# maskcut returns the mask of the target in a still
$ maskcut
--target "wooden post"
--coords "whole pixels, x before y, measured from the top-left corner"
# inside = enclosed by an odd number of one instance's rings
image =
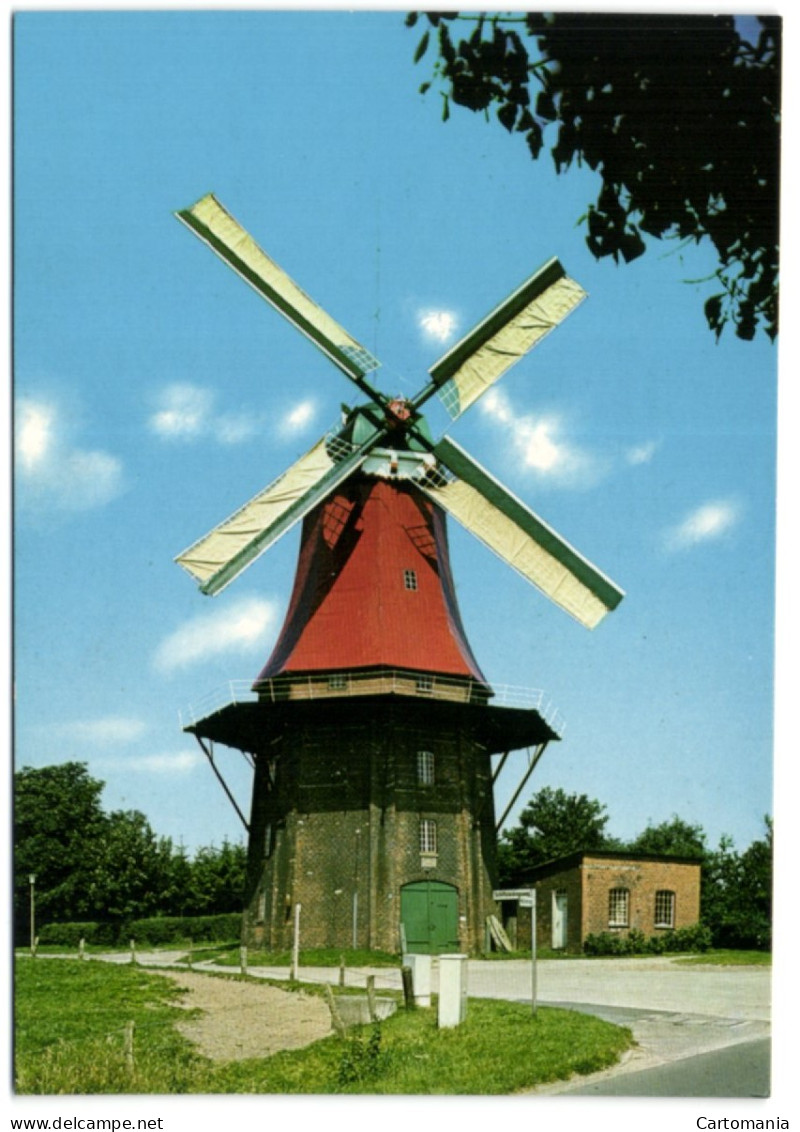
[[[339,982],[340,987],[345,987],[345,959],[344,955],[340,955]]]
[[[325,983],[325,993],[331,1015],[331,1019],[333,1028],[339,1037],[345,1039],[347,1033],[346,1028],[336,1005],[335,1000],[330,984]]]
[[[133,1040],[135,1024],[133,1020],[126,1023],[124,1030],[124,1049],[126,1068],[129,1075],[133,1075],[135,1066],[134,1059],[134,1044]]]
[[[136,964],[137,960],[136,956],[135,939],[131,938],[130,941],[130,950],[131,956],[130,961],[132,964]]]
[[[78,950],[79,952],[79,959],[84,961],[86,957],[85,950],[85,939],[80,937]]]
[[[243,975],[247,975],[248,971],[247,962],[247,947],[243,945],[240,948],[240,973]]]
[[[296,980],[298,976],[299,960],[299,925],[300,921],[301,903],[296,903],[294,909],[293,940],[290,976],[291,980]]]
[[[193,964],[193,942],[191,939],[188,941],[187,962],[187,967],[192,970]]]
[[[405,1006],[408,1011],[416,1008],[413,985],[413,977],[411,968],[407,966],[402,966],[401,971]]]
[[[37,953],[39,942],[39,936],[35,936],[32,945],[31,950],[31,954],[32,958],[35,958]]]
[[[375,976],[371,974],[367,976],[366,985],[368,1006],[370,1021],[374,1023],[377,1019],[376,1003],[375,998]]]

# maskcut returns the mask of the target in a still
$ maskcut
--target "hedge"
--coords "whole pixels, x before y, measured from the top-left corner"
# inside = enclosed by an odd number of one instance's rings
[[[43,925],[38,932],[39,944],[44,945],[55,945],[77,948],[81,939],[90,945],[108,946],[125,945],[133,938],[137,944],[154,945],[176,943],[186,941],[225,941],[238,940],[241,936],[242,918],[240,913],[223,914],[191,917],[154,917],[114,923],[104,922],[74,922]]]

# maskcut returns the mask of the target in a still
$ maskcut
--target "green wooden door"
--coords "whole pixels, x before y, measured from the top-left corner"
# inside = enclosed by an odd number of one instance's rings
[[[438,881],[421,881],[404,885],[401,891],[401,918],[405,929],[406,947],[409,952],[434,954],[458,950],[459,945],[458,930],[458,892],[454,886]]]

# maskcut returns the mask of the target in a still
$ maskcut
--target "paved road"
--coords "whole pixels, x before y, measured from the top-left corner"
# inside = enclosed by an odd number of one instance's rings
[[[592,1081],[552,1089],[551,1093],[566,1095],[664,1097],[739,1097],[762,1098],[770,1095],[770,1076],[771,1042],[767,1037],[756,1041],[741,1043],[636,1072],[597,1075]]]

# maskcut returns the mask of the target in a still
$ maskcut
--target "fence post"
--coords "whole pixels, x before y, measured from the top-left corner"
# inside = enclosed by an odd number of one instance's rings
[[[368,1007],[370,1021],[374,1023],[377,1019],[375,995],[375,976],[371,974],[367,976],[366,984]]]
[[[408,966],[402,966],[401,971],[405,1008],[409,1010],[415,1009],[416,1005],[414,997],[412,969]]]
[[[293,939],[290,978],[295,981],[298,977],[299,957],[299,925],[300,921],[301,903],[296,903],[294,909]]]
[[[240,948],[240,973],[243,975],[247,975],[248,971],[247,960],[247,947],[243,945]]]
[[[346,1028],[336,1005],[332,990],[330,984],[325,983],[325,993],[331,1015],[332,1027],[340,1038],[345,1039],[347,1034]]]
[[[339,980],[339,986],[342,987],[346,986],[345,979],[345,959],[344,955],[340,955]]]
[[[85,939],[80,937],[78,950],[79,952],[79,959],[84,961],[86,957],[85,950]]]
[[[135,939],[131,938],[130,941],[130,952],[131,956],[130,961],[133,965],[137,963],[136,950],[135,943]]]
[[[135,1066],[134,1057],[134,1041],[133,1043],[135,1023],[133,1020],[126,1023],[124,1030],[124,1049],[126,1068],[129,1075],[133,1075]]]

